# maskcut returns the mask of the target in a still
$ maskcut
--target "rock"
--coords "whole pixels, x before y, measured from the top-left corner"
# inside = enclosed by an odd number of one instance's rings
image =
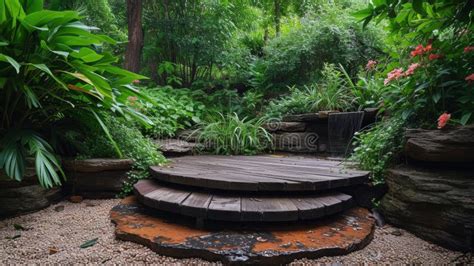
[[[63,166],[65,170],[71,172],[71,171],[76,172],[86,173],[108,171],[114,171],[125,170],[127,171],[131,169],[134,162],[132,159],[122,159],[100,158],[92,158],[94,159],[76,160],[71,160],[69,159],[63,160]]]
[[[57,212],[60,212],[64,210],[65,207],[62,205],[58,205],[60,206],[57,206],[53,209]]]
[[[155,138],[154,143],[159,147],[157,148],[165,154],[182,154],[184,155],[192,153],[192,152],[196,146],[196,144],[184,140],[174,139],[156,139]]]
[[[36,176],[34,173],[34,169],[27,168],[27,173],[23,180],[20,182],[13,180],[6,180],[4,176],[0,173],[0,217],[12,216],[21,214],[40,210],[49,206],[53,203],[59,201],[63,196],[62,192],[60,188],[46,189],[40,186]]]
[[[318,152],[319,137],[316,133],[308,132],[294,132],[292,133],[281,133],[273,134],[274,144],[274,148],[279,151],[294,152],[308,153],[313,152]]]
[[[300,122],[317,121],[321,119],[318,113],[305,113],[307,114],[302,114],[290,115],[284,116],[282,119],[283,122]]]
[[[374,220],[368,217],[368,211],[362,208],[356,208],[348,210],[341,214],[332,216],[326,219],[320,219],[310,223],[288,224],[254,224],[249,228],[230,227],[226,229],[220,226],[209,229],[193,229],[194,219],[183,217],[176,219],[153,215],[150,211],[138,203],[134,197],[128,197],[110,211],[110,218],[116,226],[115,235],[118,239],[135,242],[146,246],[161,255],[176,257],[199,257],[214,261],[219,260],[226,264],[233,263],[259,265],[274,265],[285,264],[300,258],[317,258],[325,256],[342,255],[361,249],[367,245],[373,237],[374,227]],[[320,237],[332,227],[340,228],[341,230],[328,237]],[[352,219],[360,225],[361,230],[353,231],[351,225],[347,223],[347,219]]]
[[[381,199],[387,191],[388,187],[384,184],[380,184],[374,185],[370,183],[365,184],[357,185],[341,189],[341,191],[352,196],[356,202],[358,206],[360,206],[371,210],[374,206],[373,201],[377,201]]]
[[[114,198],[121,190],[123,184],[128,178],[128,173],[131,169],[134,161],[130,159],[88,159],[86,160],[65,160],[64,162],[66,174],[68,178],[64,189],[70,193],[88,198],[92,198],[96,199],[101,198]]]
[[[373,207],[371,215],[375,220],[378,227],[383,227],[385,225],[385,221],[383,217],[383,216],[378,209],[374,208]]]
[[[387,221],[392,224],[410,231],[422,238],[452,249],[467,251],[471,249],[474,224],[474,169],[449,169],[428,167],[400,165],[387,171],[386,182],[389,188],[388,192],[381,201],[381,209]]]
[[[307,124],[303,122],[272,122],[264,125],[264,127],[267,131],[274,132],[278,131],[289,132],[304,132]]]
[[[395,236],[402,236],[403,234],[400,230],[396,229],[393,230],[389,233]]]
[[[69,199],[70,202],[75,203],[81,203],[83,201],[83,197],[81,196],[80,196],[74,195],[76,196],[71,196]]]
[[[407,141],[405,147],[405,154],[412,159],[425,162],[437,162],[470,163],[474,163],[474,125],[469,125],[471,126],[459,127],[454,129],[438,130],[407,129],[405,134]]]

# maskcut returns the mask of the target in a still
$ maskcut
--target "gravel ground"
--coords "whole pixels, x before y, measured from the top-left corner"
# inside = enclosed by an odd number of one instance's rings
[[[0,221],[0,264],[36,264],[65,263],[148,264],[209,264],[201,259],[175,259],[158,255],[147,248],[133,243],[120,241],[114,238],[114,226],[109,220],[109,210],[120,200],[86,200],[81,203],[76,204],[64,201],[39,212],[5,220]],[[404,264],[408,263],[437,264],[447,264],[455,261],[460,262],[458,258],[463,254],[447,250],[422,240],[403,230],[387,226],[376,230],[374,240],[364,249],[345,256],[335,257],[324,257],[317,260],[299,260],[294,262],[295,265],[318,263],[340,263],[344,264],[365,263],[389,263]],[[97,245],[84,249],[78,248],[82,243],[98,237]],[[25,230],[16,230],[14,225],[20,225]]]

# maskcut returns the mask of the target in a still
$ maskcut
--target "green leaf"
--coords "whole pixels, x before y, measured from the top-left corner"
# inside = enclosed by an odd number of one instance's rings
[[[421,0],[413,0],[412,6],[413,10],[419,14],[424,15],[426,14],[425,10],[423,8],[423,2],[425,1]]]
[[[463,115],[460,121],[460,122],[462,125],[466,125],[471,117],[472,116],[472,112],[468,113],[467,113]]]
[[[20,71],[20,64],[14,59],[6,55],[2,54],[0,54],[0,61],[11,63],[9,64],[14,67],[16,71],[17,75]]]
[[[95,238],[91,240],[89,240],[85,242],[81,245],[80,244],[80,248],[84,249],[90,247],[94,246],[97,243],[98,239],[99,238]]]
[[[49,67],[44,64],[33,64],[29,63],[31,64],[27,64],[42,71],[50,76],[60,85],[65,89],[67,89],[67,86],[58,78],[53,74],[49,68]]]
[[[114,147],[115,151],[116,151],[118,156],[121,158],[123,157],[123,154],[118,145],[113,138],[109,131],[107,127],[100,117],[94,110],[90,109],[91,112],[94,116],[107,137]]]
[[[88,63],[97,61],[103,58],[103,55],[100,55],[98,54],[93,50],[87,47],[83,47],[78,51],[71,53],[71,55],[72,57],[81,59],[85,62]]]
[[[27,230],[21,225],[17,224],[13,224],[13,226],[15,230],[20,230],[22,231]]]
[[[433,98],[434,103],[438,103],[441,98],[441,93],[438,92],[432,95],[432,100]]]

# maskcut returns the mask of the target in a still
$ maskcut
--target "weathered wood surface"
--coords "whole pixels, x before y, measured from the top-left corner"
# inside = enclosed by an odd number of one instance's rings
[[[154,178],[161,181],[177,184],[214,189],[237,191],[317,191],[350,186],[367,182],[369,172],[348,169],[338,161],[320,160],[312,158],[292,157],[252,156],[188,156],[174,159],[171,164],[162,167],[158,166],[151,167],[151,173]]]
[[[352,197],[343,193],[333,192],[308,196],[292,195],[286,196],[244,195],[240,195],[212,192],[200,192],[187,188],[174,188],[163,185],[156,181],[152,180],[141,180],[135,186],[135,193],[140,201],[147,206],[162,211],[166,211],[199,218],[206,219],[232,221],[290,221],[314,219],[334,214],[352,207]]]

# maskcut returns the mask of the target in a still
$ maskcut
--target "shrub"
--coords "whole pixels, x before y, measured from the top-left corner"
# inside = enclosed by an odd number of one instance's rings
[[[338,110],[345,111],[353,108],[353,98],[346,80],[342,73],[332,64],[326,64],[324,68],[321,72],[322,78],[319,84],[313,84],[309,86],[305,86],[301,89],[294,87],[290,87],[290,91],[289,95],[280,98],[271,102],[270,103],[265,113],[267,117],[280,117],[286,114],[295,114],[321,111],[326,110]]]
[[[116,142],[117,147],[124,152],[123,156],[135,160],[132,169],[128,174],[129,178],[124,185],[120,196],[128,195],[133,190],[133,186],[137,181],[148,177],[148,168],[153,165],[161,165],[167,161],[164,157],[157,149],[156,145],[149,139],[143,136],[138,128],[130,122],[118,117],[105,115],[103,121],[106,127],[110,130],[111,136]],[[77,152],[77,159],[96,158],[116,158],[117,155],[109,138],[103,136],[102,132],[100,127],[96,126],[82,131],[75,130],[75,131],[70,130],[65,133],[66,141],[72,144]]]
[[[357,146],[350,158],[350,160],[354,160],[361,169],[371,171],[371,178],[374,183],[380,183],[384,182],[384,176],[385,171],[392,161],[394,157],[401,149],[403,142],[403,131],[404,123],[402,119],[398,118],[393,118],[380,122],[372,128],[364,132],[356,132],[354,145]]]
[[[265,79],[267,83],[271,83],[276,87],[283,87],[287,85],[301,85],[318,78],[318,74],[326,62],[336,64],[341,63],[352,75],[356,74],[360,65],[365,63],[367,59],[373,57],[378,54],[378,47],[382,46],[373,36],[377,33],[370,29],[363,31],[361,27],[349,13],[351,9],[343,9],[334,4],[320,6],[319,12],[307,15],[302,19],[301,26],[280,37],[271,40],[265,48],[265,60],[266,64]]]
[[[20,181],[24,175],[26,156],[35,158],[36,173],[42,186],[49,187],[61,184],[61,178],[57,171],[62,173],[60,164],[46,133],[55,123],[73,117],[84,117],[92,114],[92,118],[101,123],[98,111],[112,111],[147,122],[146,118],[124,104],[128,97],[139,97],[140,93],[129,84],[133,81],[144,77],[121,69],[112,64],[118,60],[110,54],[97,52],[103,43],[116,44],[107,36],[90,33],[97,28],[87,26],[81,23],[79,13],[72,11],[57,11],[43,10],[43,0],[27,1],[9,0],[0,2],[0,33],[2,37],[0,43],[0,98],[3,102],[0,106],[0,169],[4,170],[7,176]]]
[[[202,92],[194,92],[188,89],[174,89],[170,87],[158,87],[158,88],[145,89],[144,94],[153,99],[154,103],[143,101],[139,101],[132,104],[149,117],[154,124],[150,127],[143,127],[144,133],[152,137],[173,137],[177,131],[187,128],[189,128],[195,124],[200,122],[204,114],[206,107],[201,101],[197,99]]]
[[[271,146],[272,139],[270,134],[262,127],[264,120],[262,119],[254,119],[240,118],[237,114],[220,114],[214,117],[210,120],[202,124],[202,128],[197,131],[199,138],[199,142],[216,154],[231,155],[243,154],[248,155],[258,154]]]

